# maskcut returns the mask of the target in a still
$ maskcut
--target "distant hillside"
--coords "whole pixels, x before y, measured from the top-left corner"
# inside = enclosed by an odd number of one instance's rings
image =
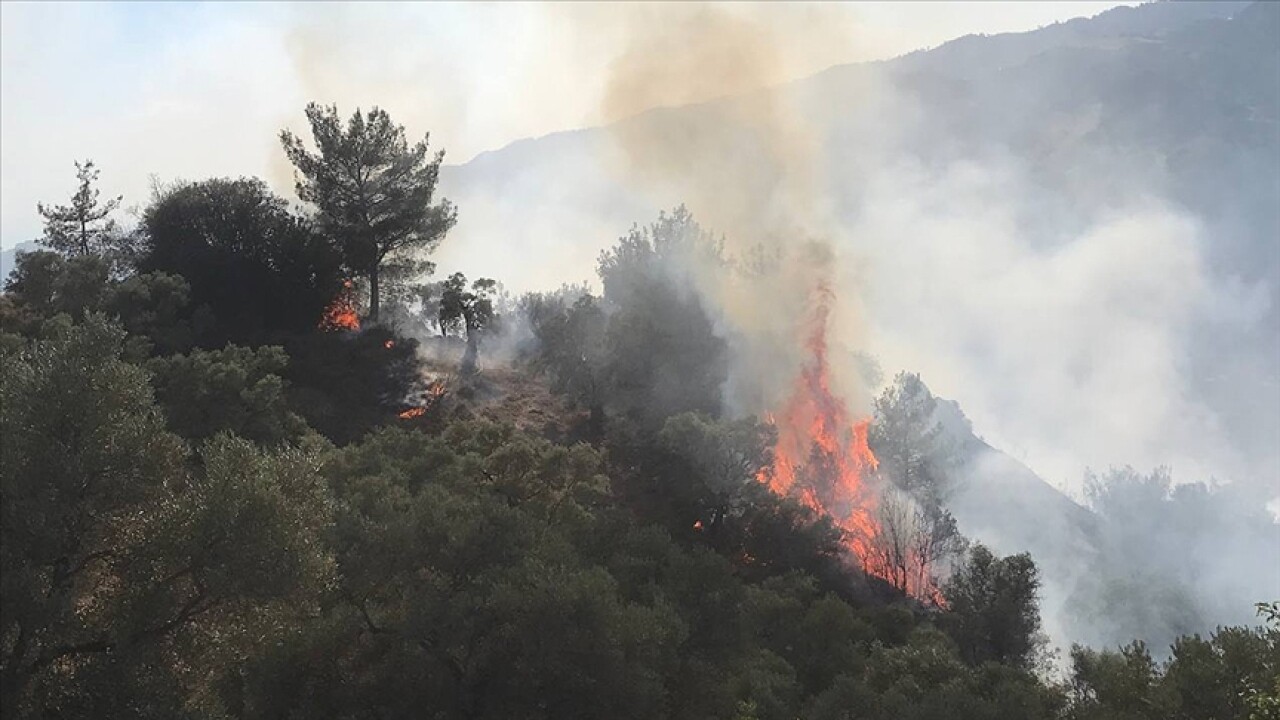
[[[1135,154],[1123,169],[1148,174],[1144,179],[1231,229],[1216,252],[1224,266],[1255,276],[1266,267],[1250,260],[1280,229],[1269,200],[1280,186],[1275,173],[1262,172],[1277,146],[1277,34],[1280,30],[1280,6],[1269,3],[1158,3],[1110,11],[1025,33],[965,37],[890,61],[839,66],[769,92],[798,96],[814,122],[827,128],[832,167],[857,168],[886,155],[904,154],[935,163],[996,148],[1038,161],[1046,185],[1080,193],[1075,175],[1101,169],[1115,157],[1096,157],[1094,149],[1121,142]],[[545,249],[530,263],[525,255],[508,259],[509,280],[536,287],[541,276],[590,275],[596,250],[674,199],[642,196],[622,185],[612,165],[610,130],[592,128],[521,140],[442,171],[442,188],[463,210],[455,237],[442,251],[464,258],[477,246],[502,250],[531,246]],[[654,123],[675,131],[717,114],[730,100],[650,111],[623,123]],[[842,174],[834,185],[850,212],[856,210],[860,178]],[[891,129],[876,123],[876,116],[908,104],[919,110]],[[1098,198],[1106,191],[1105,182],[1095,189]]]
[[[1152,204],[1193,219],[1197,229],[1195,294],[1186,349],[1176,349],[1188,404],[1205,406],[1214,417],[1204,421],[1219,445],[1230,443],[1217,460],[1218,474],[1262,483],[1280,475],[1280,282],[1277,242],[1280,232],[1280,42],[1280,3],[1180,3],[1162,2],[1111,11],[1025,33],[965,38],[889,61],[841,66],[768,91],[798,108],[824,136],[827,196],[850,231],[842,241],[885,266],[912,266],[892,228],[880,239],[859,229],[883,212],[886,193],[918,192],[921,182],[961,179],[987,193],[977,201],[1002,210],[1026,247],[1046,253],[1091,230],[1102,217]],[[639,191],[621,180],[611,128],[591,128],[523,140],[442,171],[442,191],[460,207],[459,224],[437,257],[442,266],[495,276],[517,291],[593,279],[597,253],[630,226],[688,198],[676,188]],[[676,136],[724,121],[733,98],[694,106],[656,109],[626,121]],[[948,244],[946,217],[932,220],[930,243]],[[871,321],[896,331],[892,317],[876,318],[873,304]],[[1141,318],[1142,308],[1125,308]]]
[[[17,253],[26,252],[35,250],[39,248],[38,244],[33,241],[20,243],[12,248],[0,250],[0,284],[1,286],[15,267]]]
[[[1280,591],[1280,568],[1258,564],[1260,558],[1275,558],[1280,551],[1280,525],[1239,486],[1169,485],[1167,474],[1126,469],[1102,471],[1085,493],[1090,506],[1082,506],[1039,477],[1029,467],[979,439],[956,403],[939,398],[934,417],[942,426],[945,446],[959,449],[957,466],[952,469],[945,502],[964,535],[1003,554],[1029,552],[1040,570],[1042,615],[1049,638],[1063,649],[1070,642],[1113,647],[1136,637],[1145,640],[1157,657],[1167,656],[1172,642],[1181,634],[1207,632],[1222,624],[1253,623],[1251,598],[1273,597]]]
[[[1102,551],[1098,544],[1100,519],[1047,482],[1025,465],[977,437],[957,403],[939,398],[936,415],[949,442],[960,449],[960,460],[945,501],[964,536],[984,544],[1001,554],[1030,553],[1040,569],[1042,579],[1041,604],[1047,631],[1056,643],[1079,639],[1092,631],[1073,624],[1070,604],[1083,573],[1095,566]]]
[[[1155,273],[1183,267],[1179,247],[1151,248],[1149,273],[1139,259],[1110,272],[1134,274],[1110,282],[1141,287],[1113,309],[1143,323],[1147,294],[1160,293],[1179,314],[1172,342],[1157,346],[1176,370],[1178,386],[1160,386],[1160,399],[1137,393],[1133,403],[1181,402],[1187,407],[1167,411],[1187,437],[1165,445],[1193,458],[1217,451],[1221,476],[1272,494],[1280,471],[1280,116],[1280,3],[1200,3],[1158,2],[1015,34],[967,37],[890,61],[842,66],[766,91],[803,114],[822,135],[828,197],[850,233],[842,240],[854,254],[870,256],[881,272],[914,273],[919,257],[952,243],[951,230],[982,232],[944,214],[900,231],[860,232],[908,193],[936,192],[907,206],[913,212],[950,197],[956,176],[975,207],[1017,227],[1013,233],[1020,245],[1055,261],[1108,214],[1155,205],[1195,223],[1194,283],[1168,288],[1182,277]],[[441,172],[443,192],[461,208],[459,224],[438,258],[442,266],[493,275],[519,291],[593,279],[597,253],[632,225],[686,199],[677,189],[638,191],[620,176],[614,127],[584,129],[520,141]],[[1046,571],[1046,615],[1055,623],[1080,573],[1095,555],[1096,518],[1024,465],[979,440],[966,428],[970,451],[950,504],[964,532],[1005,552],[1031,551]],[[736,99],[655,110],[622,122],[677,136],[719,127]],[[900,339],[938,320],[928,315],[879,317],[870,303],[871,323]],[[1085,406],[1077,421],[1125,430],[1127,413],[1150,408]],[[1043,398],[1051,390],[996,376],[986,391]],[[1087,373],[1108,358],[1085,358],[1063,372]],[[1186,473],[1186,462],[1174,474],[1180,481],[1209,481],[1208,473]],[[1031,289],[1070,280],[1031,275]],[[916,282],[945,281],[948,268],[935,262],[937,273]],[[1056,441],[1066,453],[1082,451],[1064,437]],[[937,233],[905,244],[904,232]],[[978,369],[989,350],[972,348]],[[1051,348],[1059,339],[1044,336],[1035,341]],[[1079,462],[1098,466],[1098,458],[1082,454]],[[1150,330],[1139,323],[1131,331],[1138,338]],[[1062,271],[1061,263],[1044,262],[1048,272]],[[956,292],[980,291],[969,283]],[[1189,310],[1176,301],[1185,292]]]

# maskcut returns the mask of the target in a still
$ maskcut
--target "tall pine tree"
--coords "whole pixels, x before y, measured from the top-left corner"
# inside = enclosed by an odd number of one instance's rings
[[[394,123],[385,111],[375,107],[366,115],[357,109],[344,126],[336,107],[310,103],[306,110],[316,150],[310,151],[300,138],[285,130],[280,133],[285,152],[297,170],[297,191],[300,198],[318,207],[320,224],[340,248],[349,270],[367,278],[370,296],[369,318],[376,321],[379,315],[380,269],[391,254],[407,249],[433,250],[456,221],[456,211],[446,199],[432,202],[444,151],[428,156],[428,136],[410,146],[403,127]]]

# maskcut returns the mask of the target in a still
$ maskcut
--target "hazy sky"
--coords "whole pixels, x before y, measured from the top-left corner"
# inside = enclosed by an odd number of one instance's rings
[[[36,201],[63,201],[74,188],[73,159],[92,158],[100,165],[104,192],[125,195],[125,206],[145,203],[151,175],[164,179],[258,175],[287,192],[289,173],[275,136],[284,125],[298,129],[306,101],[336,102],[344,112],[357,105],[381,104],[414,135],[430,130],[434,147],[443,147],[454,164],[523,137],[601,123],[600,93],[635,5],[613,4],[335,4],[3,3],[0,11],[0,246],[8,247],[39,235]],[[732,11],[769,21],[783,38],[801,48],[770,83],[801,77],[835,64],[887,58],[967,34],[1026,30],[1130,2],[899,3],[738,5]],[[672,3],[661,12],[680,13],[689,9]]]

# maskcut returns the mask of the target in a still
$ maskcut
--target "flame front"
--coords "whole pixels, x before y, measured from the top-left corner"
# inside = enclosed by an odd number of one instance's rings
[[[361,326],[355,298],[354,285],[351,280],[344,280],[342,288],[326,308],[319,324],[320,329],[326,331],[359,331]]]
[[[779,495],[793,497],[820,514],[828,515],[843,532],[845,546],[866,573],[881,578],[918,599],[939,604],[938,592],[926,568],[917,568],[905,574],[894,568],[883,548],[888,539],[876,515],[880,497],[870,482],[879,463],[868,444],[869,418],[853,419],[846,406],[831,390],[827,335],[832,294],[825,285],[819,285],[805,345],[809,357],[797,376],[789,399],[779,412],[767,414],[765,418],[778,432],[772,465],[762,470],[758,479]]]
[[[398,418],[408,420],[424,416],[442,400],[447,391],[444,381],[440,379],[431,381],[423,395],[421,405],[415,406],[398,413]]]

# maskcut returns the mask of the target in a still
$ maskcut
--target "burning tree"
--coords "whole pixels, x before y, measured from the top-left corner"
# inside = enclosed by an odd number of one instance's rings
[[[890,485],[883,487],[874,517],[879,530],[863,563],[872,574],[885,580],[900,591],[943,607],[945,602],[933,574],[940,564],[961,552],[965,544],[950,513],[936,504],[923,503],[906,493]]]
[[[880,462],[879,474],[883,481],[880,507],[877,513],[882,532],[876,546],[874,561],[880,566],[875,574],[887,578],[897,587],[917,597],[926,597],[939,605],[943,604],[931,574],[964,552],[966,545],[951,514],[943,505],[947,490],[947,477],[955,462],[955,443],[949,440],[936,416],[937,401],[916,373],[899,373],[875,401],[875,418],[869,429],[869,442]]]
[[[320,329],[326,331],[359,331],[361,326],[360,319],[357,308],[354,284],[351,280],[345,280],[342,288],[324,312],[319,325]]]
[[[797,376],[789,399],[781,411],[766,418],[778,428],[773,464],[762,471],[758,479],[780,495],[791,496],[832,519],[844,533],[846,547],[864,571],[921,600],[942,604],[932,571],[937,560],[950,552],[958,539],[953,520],[938,506],[917,504],[903,492],[884,492],[884,483],[877,472],[880,463],[867,442],[871,419],[855,420],[831,388],[827,334],[833,294],[825,283],[818,284],[806,344],[810,357]]]

